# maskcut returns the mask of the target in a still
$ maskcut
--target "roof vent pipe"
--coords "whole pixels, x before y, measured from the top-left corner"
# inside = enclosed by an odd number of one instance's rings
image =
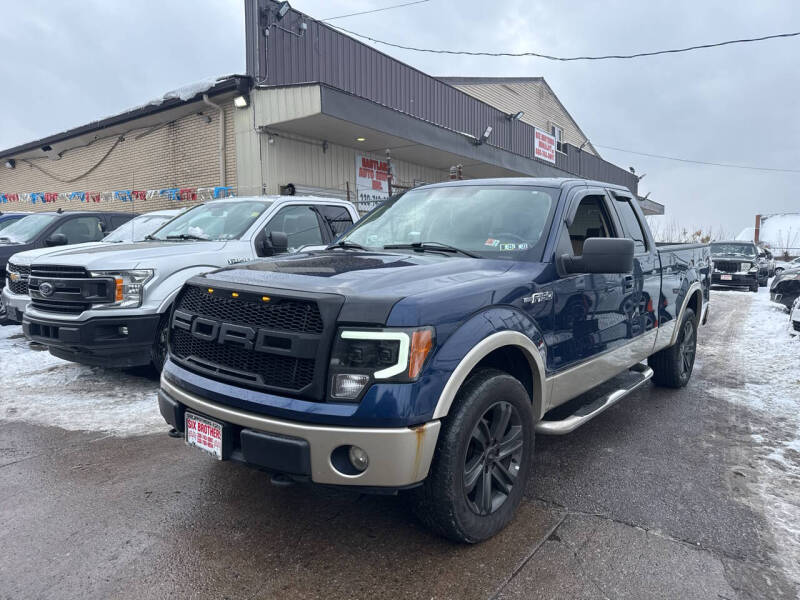
[[[205,104],[217,109],[219,116],[219,172],[220,186],[226,186],[226,161],[225,118],[224,108],[210,101],[207,94],[203,94],[202,99]]]

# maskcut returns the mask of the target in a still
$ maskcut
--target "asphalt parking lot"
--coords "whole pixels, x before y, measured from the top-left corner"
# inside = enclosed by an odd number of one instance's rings
[[[262,473],[237,464],[217,462],[167,436],[155,404],[156,382],[148,376],[75,366],[31,349],[16,328],[2,327],[3,384],[0,390],[0,598],[421,598],[796,598],[800,583],[800,416],[800,339],[789,334],[786,313],[770,303],[764,288],[758,293],[713,291],[710,324],[701,330],[697,364],[690,386],[677,392],[647,386],[569,436],[537,439],[534,475],[516,520],[496,538],[477,546],[458,546],[433,536],[414,520],[403,498],[367,496],[312,486],[273,487]]]

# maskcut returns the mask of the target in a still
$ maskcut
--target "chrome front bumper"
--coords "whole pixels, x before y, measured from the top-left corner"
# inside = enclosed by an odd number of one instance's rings
[[[421,481],[427,476],[435,449],[441,423],[437,419],[416,427],[388,428],[364,428],[315,425],[278,419],[214,403],[184,390],[161,377],[161,391],[187,408],[203,415],[255,431],[303,439],[307,441],[310,448],[311,478],[314,483],[337,485],[398,488],[412,485]],[[364,472],[354,475],[345,474],[332,465],[331,456],[336,447],[354,445],[364,449],[369,457],[369,466]]]
[[[16,313],[19,317],[20,320],[26,307],[30,302],[30,297],[26,295],[20,295],[12,293],[7,286],[2,289],[2,304],[9,313]]]

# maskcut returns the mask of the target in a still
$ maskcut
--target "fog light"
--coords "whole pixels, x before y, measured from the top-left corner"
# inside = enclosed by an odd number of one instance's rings
[[[347,399],[356,399],[364,387],[367,383],[369,379],[368,375],[360,374],[336,374],[334,377],[332,395],[333,397]]]
[[[359,447],[355,446],[350,446],[348,454],[350,462],[354,468],[361,472],[365,471],[369,465],[369,459],[367,453]]]

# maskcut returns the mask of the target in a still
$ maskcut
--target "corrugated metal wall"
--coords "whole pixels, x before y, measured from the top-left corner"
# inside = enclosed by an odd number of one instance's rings
[[[258,72],[251,73],[258,84],[276,86],[316,82],[323,83],[448,129],[479,137],[488,125],[493,127],[488,144],[529,158],[533,156],[534,127],[519,121],[509,121],[504,112],[420,71],[402,63],[295,10],[291,10],[279,21],[275,14],[277,3],[272,0],[248,0],[257,4],[258,9],[246,9],[246,16],[259,19],[259,28],[247,23],[247,64]],[[571,174],[595,178],[594,172],[603,180],[624,185],[636,192],[636,178],[626,171],[599,159],[593,163],[585,161],[575,163],[590,169],[592,173],[569,170]],[[571,160],[564,156],[556,165],[563,169]],[[301,22],[307,25],[306,33],[299,35]]]

